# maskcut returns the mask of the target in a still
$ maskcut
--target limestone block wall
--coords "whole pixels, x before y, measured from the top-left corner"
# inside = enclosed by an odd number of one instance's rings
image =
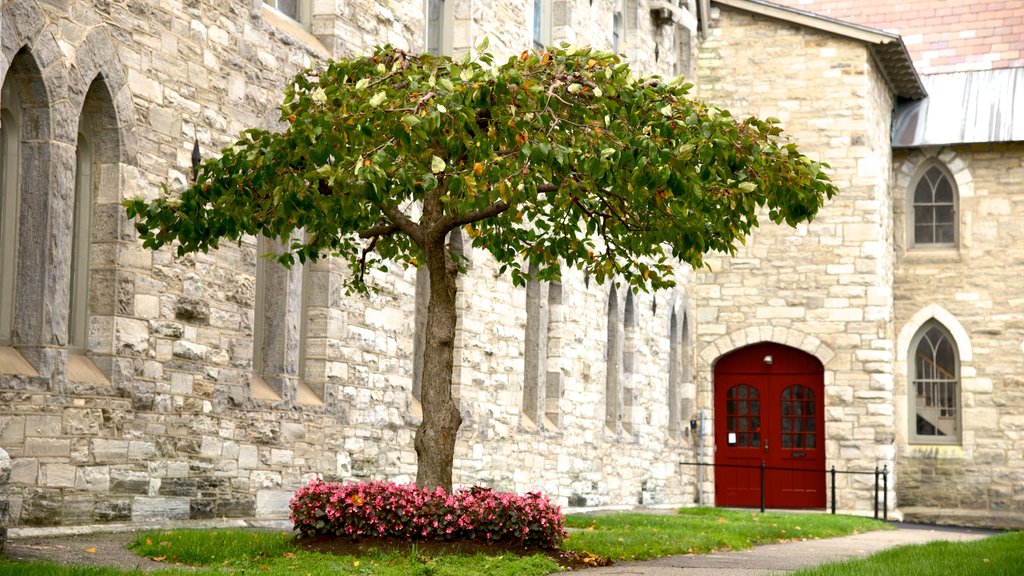
[[[711,413],[714,386],[712,372],[715,361],[727,352],[764,340],[792,346],[816,356],[824,364],[826,465],[842,470],[870,470],[887,465],[891,471],[895,459],[893,353],[891,217],[889,127],[892,95],[864,45],[789,24],[756,18],[725,7],[713,10],[712,32],[700,45],[698,64],[699,97],[742,115],[779,117],[785,131],[810,158],[830,164],[829,174],[841,192],[824,207],[813,222],[793,229],[771,225],[767,218],[745,246],[740,246],[735,256],[722,255],[707,259],[710,271],[702,271],[695,277],[697,406]],[[839,477],[838,507],[863,512],[872,508],[873,476]]]
[[[281,86],[296,72],[331,55],[348,55],[385,41],[410,50],[424,49],[423,1],[312,2],[312,22],[307,30],[254,0],[220,2],[51,3],[11,0],[4,3],[0,71],[41,114],[20,167],[38,205],[29,224],[39,223],[47,241],[27,243],[30,259],[20,259],[16,314],[29,327],[0,345],[5,372],[0,375],[0,446],[12,455],[10,516],[13,526],[284,515],[291,492],[311,478],[412,480],[416,471],[412,439],[418,420],[413,389],[416,271],[374,276],[381,292],[364,297],[343,297],[342,284],[347,272],[338,262],[321,262],[289,277],[285,291],[263,296],[269,306],[304,305],[308,315],[302,338],[282,344],[278,375],[254,371],[258,244],[251,238],[206,254],[182,257],[141,247],[118,202],[127,197],[159,195],[163,182],[179,188],[189,179],[193,143],[208,158],[246,126],[276,127]],[[618,396],[627,425],[605,428],[608,289],[572,273],[563,281],[560,310],[550,316],[546,370],[560,383],[550,401],[554,424],[531,425],[522,418],[526,292],[497,277],[494,263],[474,250],[469,274],[461,280],[456,389],[465,422],[457,445],[455,482],[519,491],[544,489],[563,505],[675,504],[693,501],[693,476],[677,464],[693,457],[689,437],[668,434],[669,317],[689,313],[685,272],[678,292],[633,296],[634,326],[623,350],[632,356]],[[90,248],[88,340],[80,349],[67,344],[68,284],[76,128],[97,120],[104,153],[96,158],[93,182],[95,227]],[[463,2],[455,6],[456,48],[466,48],[488,35],[501,58],[528,45],[527,2]],[[649,72],[673,73],[677,51],[654,49],[654,42],[673,43],[677,28],[656,29],[646,2],[625,2],[636,11],[624,47]],[[611,2],[556,2],[565,19],[554,35],[604,43]],[[33,370],[7,371],[9,357],[24,359]],[[617,323],[624,322],[625,293],[620,289]]]
[[[981,144],[897,152],[894,185],[896,223],[895,320],[898,335],[896,384],[900,506],[916,514],[965,521],[964,514],[995,520],[1016,517],[1018,526],[1024,507],[1024,486],[1020,472],[1024,467],[1024,347],[1024,323],[1019,312],[1024,296],[1018,280],[1023,238],[1020,224],[1024,211],[1018,192],[1024,181],[1024,146],[1017,144]],[[911,339],[925,321],[933,318],[943,323],[957,340],[961,372],[962,438],[958,445],[911,444],[908,381]],[[959,197],[957,215],[959,242],[954,249],[913,248],[908,241],[912,188],[922,168],[936,161],[947,168],[956,185]]]

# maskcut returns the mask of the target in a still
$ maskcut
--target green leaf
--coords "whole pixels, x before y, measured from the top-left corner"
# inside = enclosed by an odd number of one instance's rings
[[[378,107],[387,97],[385,91],[379,91],[370,98],[368,102],[371,107]]]
[[[417,115],[409,114],[402,117],[401,120],[402,123],[410,127],[415,126],[420,123],[420,119]]]
[[[441,158],[435,155],[431,159],[431,171],[436,174],[442,172],[446,169],[446,165],[445,161]]]

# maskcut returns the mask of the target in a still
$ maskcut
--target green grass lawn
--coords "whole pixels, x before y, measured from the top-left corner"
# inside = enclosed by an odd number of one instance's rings
[[[290,534],[248,530],[175,530],[139,534],[133,549],[141,556],[158,559],[168,564],[168,570],[154,573],[159,576],[186,575],[206,576],[221,575],[316,576],[320,575],[429,576],[542,576],[559,570],[558,564],[544,553],[523,557],[508,553],[465,555],[433,554],[417,548],[400,553],[374,550],[354,556],[341,556],[307,551],[295,546]],[[770,514],[712,509],[685,509],[676,515],[613,514],[567,516],[566,524],[573,529],[563,549],[596,554],[618,560],[651,558],[665,555],[726,549],[743,549],[758,544],[798,538],[819,538],[885,528],[885,524],[868,519],[820,514]],[[14,563],[0,559],[0,573],[13,576],[122,576],[141,573],[107,569],[62,567],[41,563]],[[200,570],[175,568],[175,565],[202,566]]]
[[[824,538],[890,528],[887,524],[868,518],[838,515],[814,514],[765,513],[707,508],[681,509],[677,515],[623,514],[568,515],[565,524],[574,529],[563,547],[572,550],[589,552],[614,559],[641,560],[678,554],[703,553],[719,550],[742,550],[758,545],[794,539]]]
[[[865,559],[840,562],[795,572],[792,576],[918,576],[1018,576],[1024,573],[1024,532],[1013,532],[968,542],[933,542],[928,544],[902,547],[881,552]]]

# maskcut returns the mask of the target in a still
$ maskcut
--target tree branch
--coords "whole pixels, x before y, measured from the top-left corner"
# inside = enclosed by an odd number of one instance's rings
[[[358,236],[363,239],[380,237],[381,236],[388,236],[400,230],[399,226],[393,222],[382,220],[382,221],[367,229],[358,232]]]
[[[492,204],[483,208],[471,211],[464,214],[458,214],[447,219],[446,228],[449,230],[498,215],[508,210],[511,206],[507,203],[500,200]]]
[[[421,226],[411,220],[396,206],[380,206],[381,211],[390,222],[399,231],[409,236],[416,244],[422,248],[424,244],[423,230]],[[370,229],[376,228],[383,225],[379,224]],[[380,237],[379,233],[376,237]]]
[[[364,275],[366,268],[366,260],[369,253],[373,252],[380,238],[390,236],[401,231],[398,225],[392,222],[386,220],[382,220],[370,228],[358,232],[359,237],[365,239],[371,239],[370,243],[362,249],[359,260],[358,275],[358,283],[364,283]]]

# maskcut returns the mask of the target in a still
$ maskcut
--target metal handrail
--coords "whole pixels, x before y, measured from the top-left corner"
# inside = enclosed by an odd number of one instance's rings
[[[760,470],[760,511],[765,512],[765,471],[785,471],[829,474],[831,481],[831,514],[836,514],[836,474],[861,475],[875,474],[874,490],[874,518],[879,519],[879,494],[881,490],[883,500],[881,508],[882,519],[887,521],[888,503],[888,469],[886,464],[880,469],[876,466],[875,471],[859,470],[837,470],[833,464],[830,469],[790,468],[786,467],[768,466],[762,461],[760,465],[754,465],[694,462],[680,462],[679,465],[689,465],[732,468],[753,469]]]

